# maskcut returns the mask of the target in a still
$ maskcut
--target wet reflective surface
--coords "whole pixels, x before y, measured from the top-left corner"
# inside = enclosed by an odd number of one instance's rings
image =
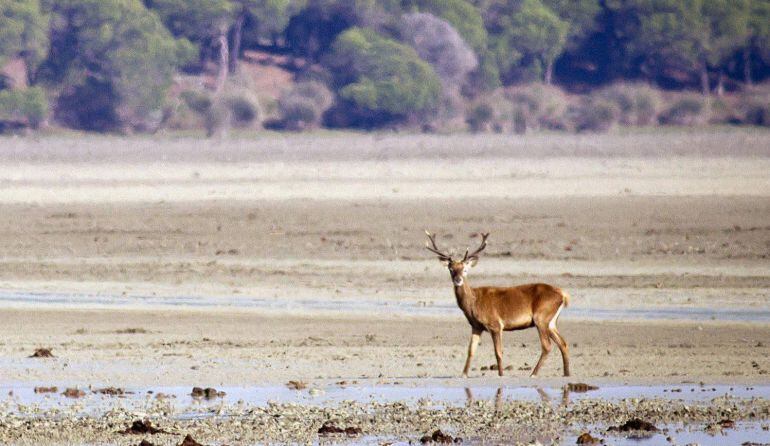
[[[226,297],[158,296],[118,296],[99,294],[18,292],[0,290],[0,304],[20,306],[33,305],[37,308],[47,306],[75,308],[84,307],[197,308],[223,308],[236,309],[240,308],[273,311],[286,311],[303,313],[316,312],[338,312],[342,307],[349,313],[383,314],[413,316],[456,315],[458,311],[455,301],[428,302],[411,300],[329,299],[300,298],[294,299],[272,299],[249,296]],[[738,309],[708,308],[685,306],[656,307],[652,309],[638,308],[602,308],[573,305],[565,315],[568,318],[591,320],[708,320],[770,323],[770,307]]]

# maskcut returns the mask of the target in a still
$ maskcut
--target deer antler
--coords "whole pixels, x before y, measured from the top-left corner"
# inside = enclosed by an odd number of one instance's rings
[[[439,250],[436,244],[435,238],[436,234],[434,232],[433,234],[426,230],[425,232],[429,239],[429,242],[426,242],[426,249],[434,253],[438,256],[441,261],[447,261],[452,260],[450,256],[444,253]]]
[[[469,254],[469,252],[467,249],[463,261],[464,262],[471,260],[478,260],[478,255],[486,248],[487,244],[487,239],[490,233],[481,233],[482,239],[480,246],[473,252]]]

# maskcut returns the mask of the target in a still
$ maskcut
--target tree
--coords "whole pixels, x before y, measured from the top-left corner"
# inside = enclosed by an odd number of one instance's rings
[[[415,49],[421,58],[431,64],[446,88],[459,89],[467,79],[468,74],[478,66],[478,61],[476,55],[455,29],[446,21],[426,13],[411,13],[403,16],[401,21],[400,32],[403,41],[407,43]]]
[[[38,64],[44,59],[48,44],[47,27],[48,17],[42,12],[40,0],[1,0],[0,5],[0,65],[4,63],[4,59],[12,57],[21,57],[25,62],[28,80],[32,80],[33,74]]]
[[[319,62],[322,55],[327,53],[338,35],[350,28],[356,26],[377,29],[390,21],[395,13],[400,12],[398,2],[393,0],[308,0],[306,7],[290,18],[286,31],[286,37],[287,43],[293,55],[306,58],[312,62]]]
[[[552,80],[552,70],[554,61],[561,53],[565,45],[569,27],[568,23],[562,20],[540,0],[500,0],[491,4],[487,10],[485,19],[489,30],[492,50],[495,54],[502,73],[509,73],[519,63],[523,63],[538,72],[542,72],[544,82],[549,85]]]
[[[573,48],[589,35],[597,29],[597,16],[601,11],[601,6],[599,0],[543,0],[543,4],[549,8],[564,21],[568,24],[567,41],[567,46]]]
[[[257,41],[266,38],[275,42],[285,30],[290,18],[307,5],[307,0],[233,0],[235,4],[235,19],[232,26],[230,51],[230,71],[234,72],[237,68],[244,37],[244,32],[250,32],[250,37]]]
[[[419,58],[418,54],[412,48],[385,37],[370,29],[354,27],[341,34],[335,41],[327,64],[331,72],[336,74],[336,86],[339,90],[339,96],[352,106],[351,113],[359,116],[365,125],[376,125],[408,119],[418,119],[436,108],[441,94],[441,81],[429,65]]]
[[[202,55],[207,47],[216,47],[218,51],[218,71],[215,91],[220,92],[226,81],[229,68],[229,52],[228,33],[232,24],[235,6],[230,0],[145,0],[146,5],[157,12],[168,28],[176,37],[184,37],[198,44]]]
[[[479,61],[478,66],[472,77],[475,83],[479,84],[481,89],[493,89],[500,85],[500,73],[494,56],[489,50],[489,36],[481,13],[482,9],[478,8],[468,1],[462,0],[402,0],[404,10],[409,10],[429,13],[446,21],[459,33],[468,45],[474,50]]]
[[[749,34],[749,5],[747,0],[629,0],[623,2],[616,0],[610,6],[620,9],[631,10],[635,19],[632,32],[627,32],[630,37],[629,46],[632,51],[644,60],[648,71],[659,71],[664,68],[688,72],[692,72],[691,67],[696,67],[700,78],[701,89],[705,95],[710,91],[710,71],[713,67],[718,70],[718,92],[721,92],[725,60],[745,43]]]
[[[749,86],[753,83],[752,76],[752,53],[756,54],[758,58],[770,65],[770,0],[750,0],[748,28],[748,40],[743,50],[744,80]]]
[[[158,114],[173,75],[180,64],[185,63],[191,55],[192,46],[185,40],[175,40],[155,15],[149,11],[137,0],[58,0],[50,4],[50,10],[53,15],[51,34],[51,50],[41,70],[47,82],[57,84],[62,92],[58,98],[60,115],[65,122],[79,128],[96,130],[125,129],[143,129],[147,124],[148,117]]]

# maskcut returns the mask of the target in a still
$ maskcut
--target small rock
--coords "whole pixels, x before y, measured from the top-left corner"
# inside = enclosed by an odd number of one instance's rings
[[[585,432],[587,433],[583,433],[576,439],[576,444],[598,444],[600,443],[600,439],[594,437],[589,434],[591,433]]]
[[[179,446],[203,446],[203,445],[199,443],[190,436],[192,435],[187,434]]]
[[[105,387],[107,388],[97,389],[92,391],[92,393],[105,395],[116,396],[120,396],[130,392],[126,392],[123,388],[109,387]]]
[[[124,434],[148,434],[167,433],[160,429],[153,427],[150,421],[140,420],[135,420],[130,427],[122,431],[119,431],[119,433]]]
[[[194,387],[191,392],[191,396],[194,398],[198,398],[213,399],[220,397],[225,397],[226,393],[222,391],[218,391],[214,388],[208,388]]]
[[[38,394],[43,393],[54,393],[58,392],[58,388],[56,386],[53,386],[49,387],[35,387],[34,389],[34,393]]]
[[[301,381],[292,380],[287,383],[287,387],[294,390],[302,390],[307,388],[308,384],[302,381]]]
[[[717,423],[721,428],[725,429],[734,428],[736,423],[732,420],[728,419],[725,419],[721,420]]]
[[[596,386],[584,383],[569,383],[565,386],[565,390],[572,392],[580,393],[598,389],[598,387]]]
[[[327,436],[331,435],[344,434],[349,437],[353,437],[361,435],[363,433],[361,428],[357,427],[351,427],[341,428],[335,425],[331,422],[327,421],[318,430],[318,434],[321,436]]]
[[[65,396],[65,397],[72,398],[79,398],[85,396],[85,392],[84,391],[77,388],[68,388],[61,394]]]
[[[437,443],[448,444],[457,442],[458,443],[462,442],[462,439],[458,437],[455,438],[448,434],[443,433],[441,430],[436,430],[430,435],[425,435],[420,439],[420,443],[424,444],[429,443]]]
[[[140,446],[156,446],[156,445],[150,442],[145,439],[144,439],[137,445]]]
[[[659,430],[653,424],[638,418],[634,418],[619,426],[613,426],[607,429],[608,432],[613,431],[626,432],[633,431],[637,431],[656,432]]]
[[[35,350],[33,354],[28,357],[32,358],[50,358],[54,357],[50,349],[46,348],[39,348]]]

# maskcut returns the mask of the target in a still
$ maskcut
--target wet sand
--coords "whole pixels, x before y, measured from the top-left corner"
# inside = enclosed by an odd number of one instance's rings
[[[432,137],[291,137],[217,144],[170,140],[103,138],[0,141],[0,387],[21,394],[35,386],[156,388],[282,386],[294,379],[325,392],[344,381],[371,386],[444,387],[561,388],[567,381],[585,381],[602,386],[712,384],[762,386],[770,383],[770,261],[770,133],[721,130],[703,135],[684,132],[661,135],[554,137],[530,136],[521,140]],[[207,444],[316,441],[319,425],[331,419],[363,426],[368,443],[414,440],[440,425],[470,441],[573,441],[579,430],[599,423],[602,429],[636,413],[657,422],[675,420],[702,431],[732,403],[730,417],[748,423],[740,432],[759,431],[769,418],[766,395],[732,402],[702,401],[689,413],[673,398],[644,398],[624,404],[603,398],[556,410],[547,402],[506,400],[507,408],[495,409],[493,401],[450,410],[404,408],[392,403],[265,405],[227,399],[204,420],[186,420],[154,400],[138,408],[118,399],[105,416],[78,418],[69,405],[55,416],[39,418],[34,406],[20,412],[12,394],[0,403],[0,442],[12,444],[137,444],[141,438],[115,434],[134,418],[150,418],[176,433],[192,432]],[[478,242],[478,231],[492,231],[489,248],[468,280],[474,285],[546,282],[568,289],[574,302],[561,316],[560,329],[570,345],[574,378],[560,378],[561,357],[553,351],[539,379],[527,377],[540,351],[534,330],[504,334],[506,378],[484,369],[494,362],[489,338],[484,336],[470,380],[459,379],[470,329],[454,305],[448,273],[423,250],[425,228],[440,233],[439,243],[458,252]],[[52,348],[54,359],[27,358],[38,347]],[[151,437],[155,444],[179,444],[181,436]],[[723,151],[733,143],[742,148],[729,157]],[[88,398],[73,404],[90,407]]]

